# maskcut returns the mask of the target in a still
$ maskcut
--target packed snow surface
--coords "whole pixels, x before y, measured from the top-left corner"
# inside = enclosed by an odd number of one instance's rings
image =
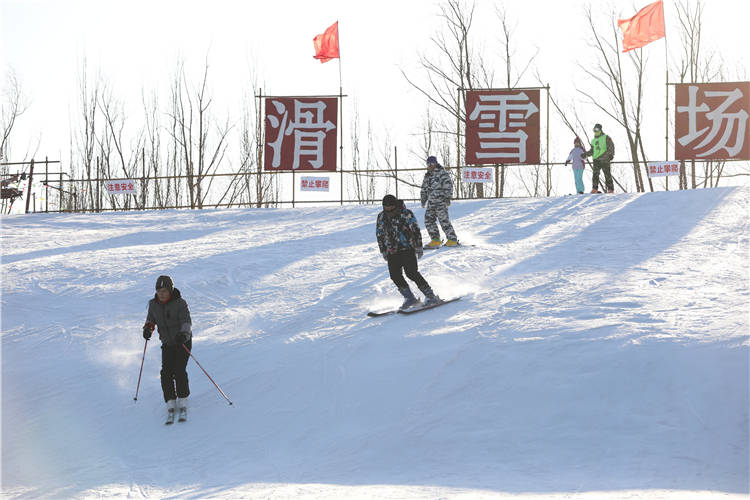
[[[450,209],[460,241],[473,246],[425,252],[419,268],[439,295],[463,299],[419,314],[367,318],[366,311],[401,304],[375,243],[376,206],[22,215],[2,217],[2,493],[4,498],[406,498],[621,499],[747,498],[748,488],[749,232],[750,188],[723,188],[673,192],[454,202]],[[188,365],[191,388],[189,422],[167,426],[159,381],[160,351],[156,337],[146,344],[140,333],[158,275],[170,274],[190,306],[194,328],[193,355],[234,403],[230,406],[192,359]],[[138,401],[133,400],[145,344],[146,354]],[[422,226],[423,210],[410,204]]]

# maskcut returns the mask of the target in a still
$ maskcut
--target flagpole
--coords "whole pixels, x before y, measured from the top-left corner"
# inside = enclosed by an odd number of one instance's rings
[[[664,32],[664,67],[666,76],[666,80],[664,83],[666,87],[666,96],[665,100],[666,104],[665,130],[664,140],[666,144],[664,146],[664,161],[669,161],[669,51],[667,43],[667,29],[665,21]]]
[[[669,82],[668,59],[668,46],[666,28],[666,20],[664,23],[665,66],[665,161],[669,161]],[[666,178],[666,190],[668,190],[668,175]],[[665,20],[666,16],[664,16]]]

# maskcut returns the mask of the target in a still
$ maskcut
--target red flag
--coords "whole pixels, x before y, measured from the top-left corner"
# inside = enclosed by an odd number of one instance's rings
[[[642,47],[653,41],[665,37],[665,28],[663,8],[663,1],[659,0],[641,9],[636,15],[629,19],[618,20],[618,25],[623,31],[623,52]]]
[[[338,22],[336,22],[324,31],[325,32],[314,37],[314,47],[316,53],[314,57],[324,63],[334,58],[339,58]]]

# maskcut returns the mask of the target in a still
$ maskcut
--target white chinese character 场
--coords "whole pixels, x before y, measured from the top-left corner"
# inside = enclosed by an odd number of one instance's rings
[[[479,101],[468,118],[473,121],[479,119],[478,128],[483,129],[493,129],[493,131],[479,132],[480,148],[488,151],[475,153],[478,158],[518,159],[522,163],[526,161],[526,142],[528,135],[522,130],[507,132],[508,127],[515,128],[523,128],[526,124],[526,119],[539,110],[523,91],[517,94],[483,95],[478,95]],[[504,149],[512,148],[516,151],[511,152],[490,150],[503,148]]]
[[[284,138],[293,134],[294,138],[294,155],[292,168],[298,170],[302,156],[313,156],[308,162],[315,168],[323,167],[323,143],[327,132],[336,127],[330,120],[324,122],[324,111],[327,105],[323,101],[319,101],[311,103],[294,100],[294,121],[289,120],[289,114],[284,104],[278,101],[272,101],[277,113],[281,116],[281,121],[278,116],[270,115],[268,117],[271,127],[279,130],[276,140],[269,144],[273,151],[272,167],[279,168],[281,161],[281,149]]]
[[[735,102],[743,97],[742,91],[738,87],[731,91],[704,91],[705,97],[725,97],[724,101],[715,109],[711,110],[705,102],[699,105],[697,103],[698,86],[688,86],[688,106],[677,106],[677,113],[688,113],[688,134],[678,138],[678,142],[684,147],[706,134],[702,141],[693,147],[693,151],[704,147],[714,141],[719,133],[724,131],[720,138],[712,148],[696,154],[698,156],[707,156],[721,149],[725,149],[730,157],[736,156],[743,148],[747,123],[749,115],[744,109],[734,113],[728,113],[727,109]],[[706,118],[710,120],[711,126],[697,130],[696,120],[699,113],[705,113]],[[734,145],[729,145],[732,135],[734,135]]]

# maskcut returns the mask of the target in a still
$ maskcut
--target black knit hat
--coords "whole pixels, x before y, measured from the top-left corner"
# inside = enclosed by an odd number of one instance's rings
[[[396,197],[390,194],[388,194],[383,197],[382,204],[384,206],[395,206],[399,203]]]
[[[155,289],[158,290],[162,288],[166,288],[171,294],[174,289],[174,285],[173,281],[171,277],[166,275],[163,275],[158,277],[155,285]]]

